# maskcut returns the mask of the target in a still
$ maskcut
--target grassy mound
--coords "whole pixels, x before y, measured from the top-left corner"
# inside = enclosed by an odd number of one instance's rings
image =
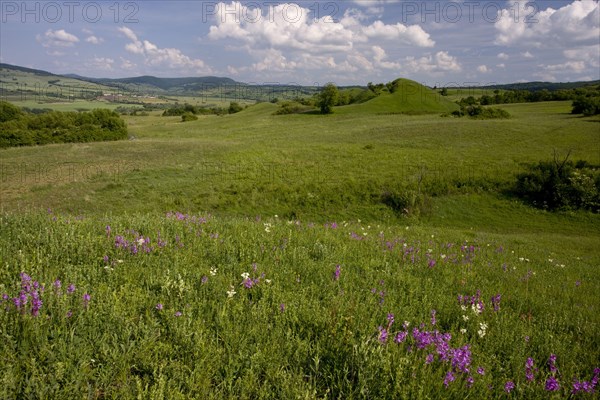
[[[457,105],[443,97],[435,91],[414,81],[406,79],[399,79],[395,81],[393,93],[383,92],[379,96],[364,103],[338,108],[335,112],[346,113],[387,114],[408,114],[412,115],[429,114],[451,112],[460,109]]]

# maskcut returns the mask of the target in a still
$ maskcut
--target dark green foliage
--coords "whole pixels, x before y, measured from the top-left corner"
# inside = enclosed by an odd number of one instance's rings
[[[514,194],[539,208],[551,210],[588,209],[597,213],[600,209],[600,170],[589,165],[584,161],[580,161],[575,164],[565,159],[561,163],[556,158],[552,161],[541,161],[536,164],[528,166],[528,171],[518,175],[514,188]]]
[[[336,85],[332,83],[328,83],[324,88],[319,95],[319,106],[322,114],[329,114],[333,112],[333,106],[337,103],[339,95],[339,91]]]
[[[229,114],[233,114],[239,112],[243,110],[243,108],[239,103],[235,102],[230,102],[230,107],[229,105],[228,112]]]
[[[572,110],[572,114],[582,114],[586,116],[595,115],[600,114],[600,97],[585,97],[581,96],[573,101]]]
[[[163,116],[181,116],[185,114],[200,115],[221,115],[228,111],[226,111],[219,107],[214,107],[210,108],[206,107],[200,107],[185,103],[183,106],[178,105],[174,107],[170,107],[163,111]]]
[[[184,113],[181,117],[181,121],[184,122],[194,121],[198,120],[198,117],[195,115],[191,113]]]
[[[1,115],[5,118],[0,123],[0,148],[17,146],[38,145],[53,143],[63,143],[117,140],[127,138],[127,126],[118,113],[104,109],[97,109],[90,112],[63,112],[53,111],[40,114],[27,114],[18,109],[19,112],[15,112],[15,106],[5,102],[0,102]]]
[[[303,105],[299,103],[295,102],[283,102],[278,110],[273,113],[275,115],[279,115],[296,114],[313,110],[313,107]]]
[[[15,120],[23,117],[23,112],[19,108],[8,102],[0,101],[0,123],[3,122]]]
[[[506,110],[498,108],[484,107],[477,105],[472,105],[469,102],[472,97],[469,97],[466,101],[461,104],[461,109],[450,114],[456,117],[468,116],[474,119],[506,119],[510,118],[510,114]]]
[[[441,95],[444,96],[448,96],[448,92],[447,88],[442,88],[442,90],[440,92]]]

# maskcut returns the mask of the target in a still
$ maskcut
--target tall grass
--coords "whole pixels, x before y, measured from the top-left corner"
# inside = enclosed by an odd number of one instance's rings
[[[75,216],[50,213],[4,214],[0,221],[0,294],[5,294],[0,305],[0,398],[425,398],[568,397],[579,380],[591,387],[598,378],[600,323],[597,296],[600,289],[596,268],[600,259],[597,251],[583,253],[521,235],[507,244],[502,236],[441,228],[367,224],[360,221],[333,221],[323,224],[277,218],[222,218],[175,213]],[[528,381],[526,365],[528,358],[534,359],[533,379]],[[578,389],[577,398],[591,398],[595,395]]]

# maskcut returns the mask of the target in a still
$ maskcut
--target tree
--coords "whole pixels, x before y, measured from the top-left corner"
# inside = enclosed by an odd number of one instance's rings
[[[336,85],[332,83],[328,83],[324,88],[319,95],[319,105],[322,114],[329,114],[333,112],[333,106],[337,103],[339,95],[339,91]]]
[[[230,102],[230,107],[229,105],[228,112],[229,114],[233,114],[239,112],[243,110],[243,108],[239,103],[235,102]]]
[[[448,96],[448,92],[447,88],[444,87],[444,89],[443,87],[440,93],[443,96]]]

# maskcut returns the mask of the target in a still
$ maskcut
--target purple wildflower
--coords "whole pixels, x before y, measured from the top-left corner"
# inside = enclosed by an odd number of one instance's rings
[[[491,301],[495,312],[499,311],[500,307],[501,294],[497,294],[491,298]]]
[[[254,286],[255,282],[251,279],[250,278],[246,278],[243,282],[243,284],[246,289],[250,289]]]
[[[162,303],[158,303],[155,308],[160,311],[163,310],[164,307]]]
[[[67,318],[71,318],[73,314],[72,310],[69,310],[66,315]]]
[[[485,371],[483,367],[478,367],[477,372],[478,374],[483,376],[484,374],[485,376]]]
[[[446,388],[449,386],[450,382],[452,382],[455,380],[455,376],[453,375],[452,371],[448,371],[448,372],[445,377],[444,382],[443,382]]]
[[[431,325],[434,326],[436,325],[436,310],[431,310]]]
[[[392,313],[388,313],[387,315],[388,325],[388,330],[394,322],[394,314]]]
[[[432,268],[436,265],[436,261],[433,259],[429,259],[428,263],[428,267],[431,268]]]
[[[105,229],[106,231],[107,238],[109,238],[111,233],[111,228],[108,224]]]
[[[86,293],[82,296],[84,308],[87,308],[90,300],[91,300],[91,298],[90,294]]]
[[[32,305],[31,312],[33,316],[37,316],[39,315],[39,311],[43,303],[41,299],[40,300],[39,295],[37,291],[32,292]]]
[[[67,289],[67,293],[70,294],[74,293],[76,290],[76,288],[74,284],[70,284]]]
[[[428,364],[429,364],[433,363],[434,359],[434,355],[430,353],[426,357],[425,363]]]
[[[282,314],[285,310],[285,305],[286,304],[282,303],[279,306],[280,311]]]
[[[515,387],[515,385],[513,381],[508,381],[505,383],[504,390],[508,393],[510,393]]]
[[[336,268],[334,274],[334,281],[338,281],[340,277],[341,271],[341,266],[339,264],[335,266],[337,267]]]
[[[379,334],[378,338],[379,342],[383,344],[387,342],[388,333],[386,329],[381,326],[378,327],[379,333]]]
[[[183,315],[182,314],[180,311],[177,311],[174,315],[175,317],[179,317]]]
[[[471,388],[472,387],[474,383],[474,379],[473,376],[469,375],[467,378],[467,388]]]
[[[206,284],[208,281],[208,277],[206,276],[202,276],[201,281],[202,284]]]
[[[400,343],[404,342],[407,336],[407,332],[405,331],[401,331],[396,334],[394,341],[399,344]]]
[[[560,387],[559,383],[558,382],[554,376],[550,376],[546,381],[545,386],[545,390],[548,391],[558,391]]]
[[[525,373],[527,381],[530,382],[534,380],[534,362],[533,358],[529,357],[526,362],[525,367]]]
[[[454,370],[465,373],[469,373],[469,369],[471,362],[471,354],[470,349],[468,344],[460,348],[451,350],[451,364]]]
[[[551,354],[549,358],[548,363],[550,370],[550,371],[552,374],[556,373],[557,369],[556,364],[556,358],[557,358],[555,354]]]

